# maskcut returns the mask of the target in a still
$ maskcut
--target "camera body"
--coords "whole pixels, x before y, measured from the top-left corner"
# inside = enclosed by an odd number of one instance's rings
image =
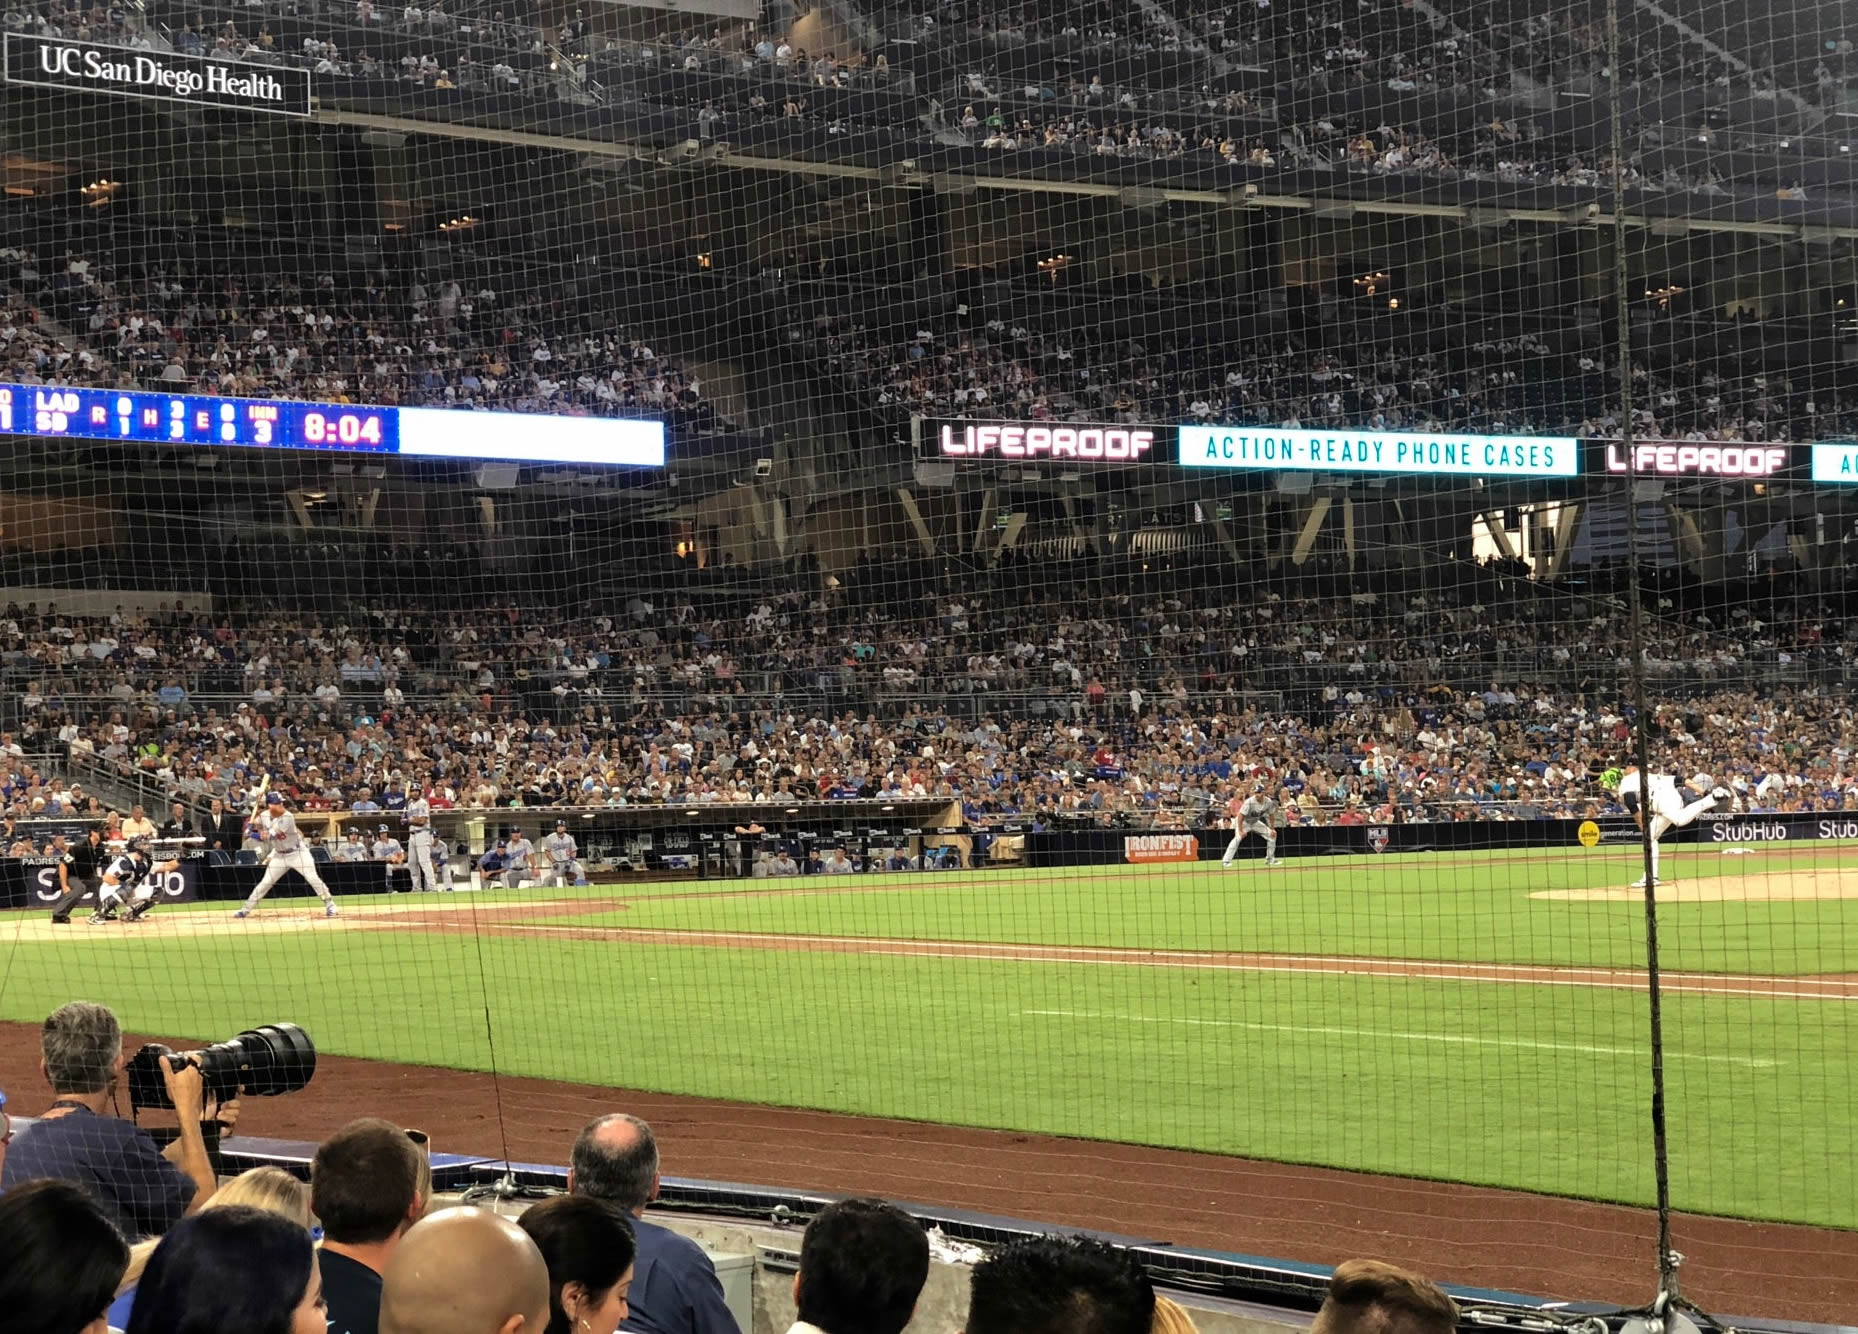
[[[316,1050],[308,1034],[295,1024],[280,1023],[242,1032],[230,1040],[182,1053],[161,1044],[150,1043],[139,1048],[124,1067],[132,1109],[172,1108],[162,1067],[177,1072],[190,1066],[200,1071],[208,1102],[222,1102],[244,1096],[275,1096],[296,1091],[306,1086],[315,1073]]]

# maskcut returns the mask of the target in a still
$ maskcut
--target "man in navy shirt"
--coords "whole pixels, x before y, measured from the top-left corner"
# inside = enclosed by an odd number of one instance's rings
[[[122,1033],[116,1017],[106,1006],[73,1001],[47,1017],[42,1032],[42,1068],[57,1098],[38,1121],[15,1136],[0,1170],[0,1192],[31,1179],[58,1178],[82,1186],[105,1209],[128,1239],[157,1236],[205,1202],[217,1187],[202,1131],[204,1089],[199,1069],[190,1065],[175,1072],[165,1060],[161,1071],[180,1123],[178,1137],[165,1151],[133,1123],[103,1113],[112,1100],[124,1063]]]
[[[321,1269],[329,1334],[376,1334],[383,1287],[382,1276],[401,1238],[423,1216],[430,1192],[430,1173],[418,1148],[404,1130],[382,1119],[364,1118],[344,1125],[318,1147],[311,1164],[311,1206],[322,1225]]]
[[[633,1284],[626,1297],[631,1312],[619,1328],[639,1334],[741,1334],[726,1304],[714,1264],[696,1243],[668,1229],[642,1220],[645,1207],[659,1190],[659,1153],[650,1126],[638,1118],[616,1113],[595,1120],[583,1129],[572,1148],[569,1191],[605,1200],[631,1213],[637,1244]]]

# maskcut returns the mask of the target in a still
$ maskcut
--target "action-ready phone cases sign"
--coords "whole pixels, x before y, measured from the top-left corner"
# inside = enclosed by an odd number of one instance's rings
[[[1324,471],[1424,476],[1573,478],[1580,472],[1579,444],[1575,438],[1418,434],[1253,426],[1181,426],[1178,431],[1178,462],[1188,469]]]

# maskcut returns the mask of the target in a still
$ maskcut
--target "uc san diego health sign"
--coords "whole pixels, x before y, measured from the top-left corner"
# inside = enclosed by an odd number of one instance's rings
[[[1181,426],[1178,431],[1178,461],[1182,467],[1206,469],[1357,472],[1421,476],[1506,476],[1572,478],[1579,474],[1579,445],[1574,438],[1383,433],[1249,426]]]
[[[9,84],[294,116],[310,115],[310,75],[307,69],[242,63],[7,31],[4,44],[5,78]]]

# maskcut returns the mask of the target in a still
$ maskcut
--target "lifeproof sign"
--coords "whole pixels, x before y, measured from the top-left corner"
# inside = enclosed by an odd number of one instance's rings
[[[1126,862],[1135,864],[1199,861],[1199,841],[1195,835],[1182,833],[1131,835],[1124,838],[1124,857]]]
[[[918,419],[920,456],[955,461],[998,461],[1033,464],[1082,465],[1127,465],[1154,462],[1158,428],[1140,425],[1068,423],[1025,421],[938,421]]]
[[[1649,478],[1719,478],[1733,480],[1761,480],[1776,477],[1794,464],[1791,448],[1785,445],[1748,445],[1689,442],[1650,441],[1627,446],[1608,442],[1604,447],[1605,472],[1615,476],[1634,475]]]

